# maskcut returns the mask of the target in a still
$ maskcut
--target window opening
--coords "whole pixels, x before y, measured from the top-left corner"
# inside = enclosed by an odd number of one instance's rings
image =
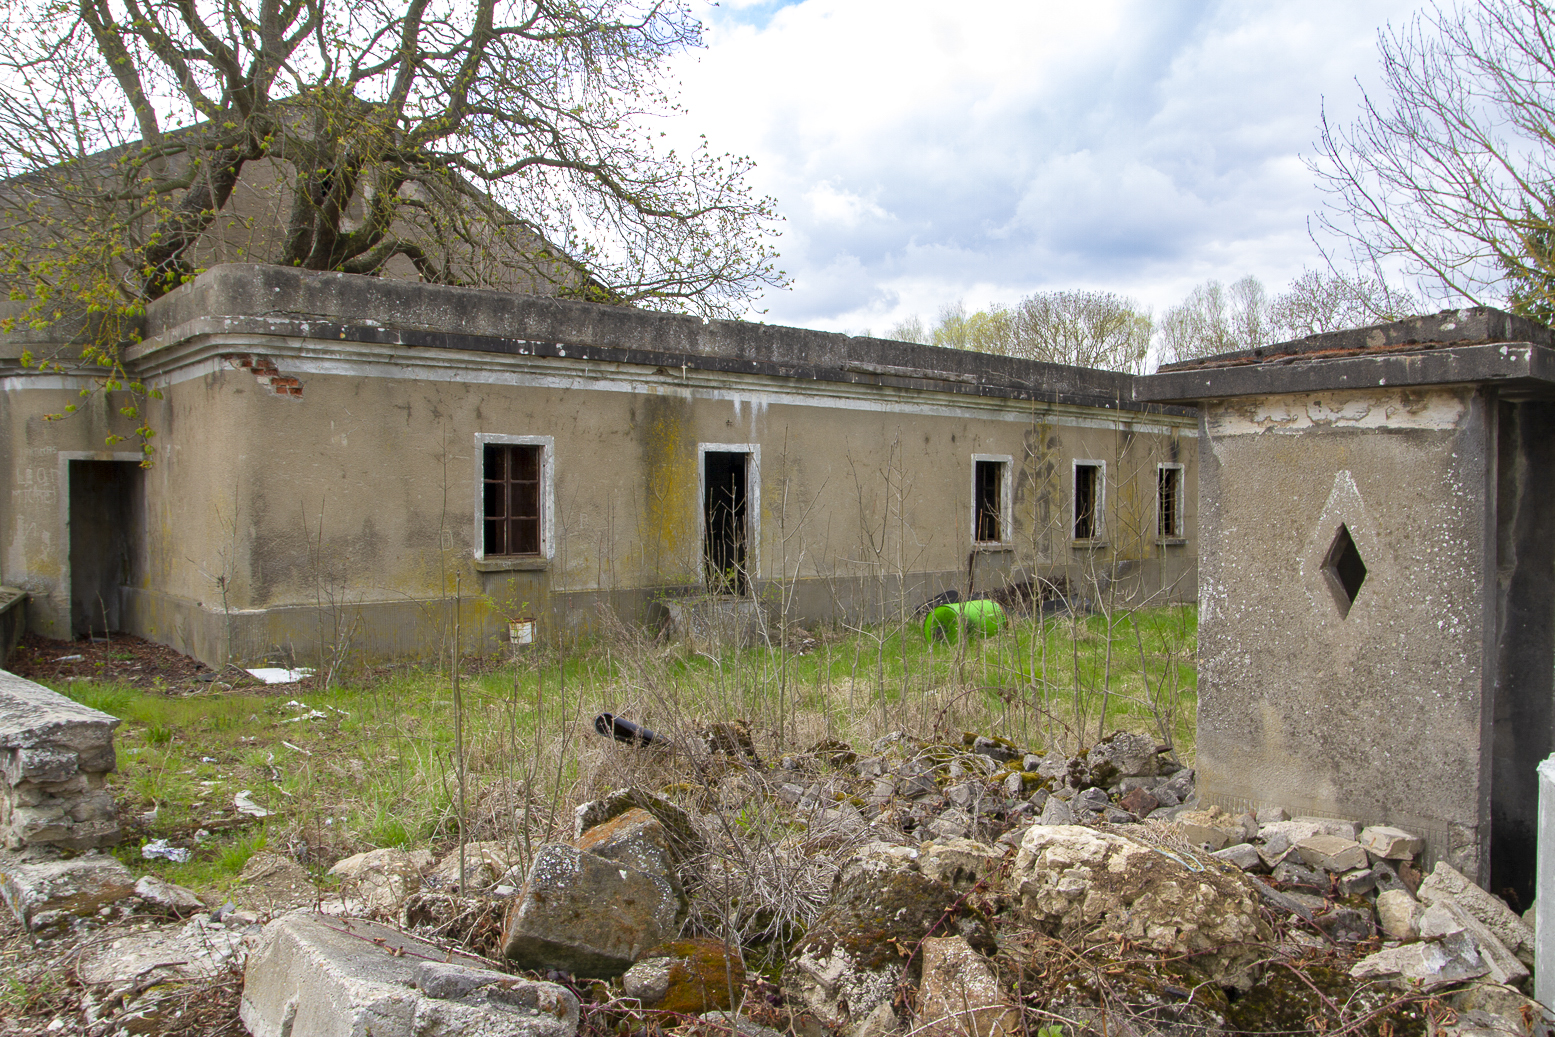
[[[1158,537],[1173,539],[1182,537],[1181,516],[1181,468],[1163,466],[1158,469]]]
[[[541,551],[540,489],[541,471],[541,447],[537,445],[488,444],[484,446],[483,469],[484,497],[484,555],[489,556],[538,555]]]
[[[1099,527],[1097,514],[1099,501],[1101,465],[1081,463],[1074,466],[1074,540],[1096,539]]]
[[[975,462],[975,492],[976,540],[980,542],[998,543],[1005,540],[1005,532],[1002,528],[1002,506],[1003,462],[980,460]]]
[[[742,452],[708,451],[704,454],[704,557],[709,587],[714,593],[743,594],[748,593],[747,570],[747,476],[749,455]]]
[[[1322,569],[1333,592],[1342,617],[1346,617],[1358,594],[1367,576],[1367,568],[1346,525],[1341,524],[1327,555]]]

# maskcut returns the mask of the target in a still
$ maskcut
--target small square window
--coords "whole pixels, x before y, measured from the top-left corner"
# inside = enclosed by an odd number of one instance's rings
[[[1179,539],[1184,536],[1182,517],[1182,467],[1177,465],[1161,465],[1158,469],[1158,525],[1157,536],[1162,539]]]
[[[1078,461],[1074,465],[1073,524],[1073,536],[1075,540],[1094,540],[1101,536],[1101,522],[1103,485],[1102,478],[1103,467],[1101,463]]]
[[[1003,499],[1005,462],[996,460],[976,460],[974,476],[975,540],[980,543],[1002,543],[1007,539],[1004,524]]]
[[[542,448],[538,445],[523,445],[488,443],[484,445],[483,463],[484,517],[483,554],[488,557],[540,555],[542,548],[541,492]]]

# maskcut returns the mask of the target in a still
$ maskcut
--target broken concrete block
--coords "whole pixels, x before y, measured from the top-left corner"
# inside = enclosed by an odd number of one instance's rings
[[[404,850],[395,848],[380,848],[343,859],[330,868],[329,873],[342,879],[341,889],[345,896],[358,898],[369,912],[386,917],[396,916],[406,897],[420,889],[420,870],[412,856]]]
[[[0,845],[13,850],[35,845],[53,845],[74,850],[114,844],[120,837],[112,795],[105,787],[105,775],[116,768],[113,732],[121,721],[105,713],[91,709],[33,682],[0,669]]]
[[[1256,812],[1255,818],[1260,828],[1289,819],[1289,814],[1284,808],[1273,806],[1260,807]]]
[[[1000,1037],[1021,1032],[1020,1014],[1003,990],[987,960],[972,949],[961,936],[925,938],[922,943],[923,973],[918,991],[917,1012],[912,1033],[917,1037]]]
[[[1374,859],[1385,860],[1407,860],[1412,858],[1423,849],[1423,840],[1402,830],[1386,826],[1368,826],[1362,830],[1358,841]]]
[[[105,930],[87,946],[76,966],[76,975],[87,985],[166,982],[210,979],[233,967],[241,967],[252,945],[240,930],[232,930],[202,914],[191,918],[181,926],[170,926],[144,930]]]
[[[1374,889],[1377,883],[1377,875],[1371,868],[1364,868],[1338,875],[1337,884],[1339,892],[1343,895],[1363,895]]]
[[[1445,862],[1440,862],[1418,888],[1419,900],[1428,905],[1450,900],[1458,905],[1487,928],[1526,965],[1534,962],[1534,933],[1504,901],[1480,888]]]
[[[1364,958],[1351,968],[1350,975],[1357,979],[1386,981],[1405,988],[1429,989],[1486,975],[1490,970],[1479,954],[1471,937],[1461,931],[1447,935],[1438,941],[1420,941],[1382,950]]]
[[[1443,900],[1427,906],[1420,916],[1417,929],[1423,939],[1436,938],[1458,932],[1466,933],[1474,940],[1476,948],[1489,969],[1488,976],[1492,982],[1515,986],[1530,975],[1529,971],[1516,957],[1488,928],[1474,918],[1455,901]]]
[[[1304,817],[1260,825],[1258,836],[1267,843],[1276,836],[1282,835],[1293,845],[1303,839],[1319,835],[1326,835],[1353,841],[1356,837],[1357,826],[1351,822],[1333,819]]]
[[[517,903],[508,919],[503,953],[521,968],[556,968],[584,976],[608,978],[620,975],[652,948],[673,937],[686,907],[685,899],[664,876],[645,873],[622,863],[610,861],[567,844],[548,844],[538,849]]]
[[[1282,884],[1326,889],[1328,885],[1327,877],[1323,872],[1309,867],[1293,853],[1279,862],[1272,870],[1271,874],[1275,881]]]
[[[1444,1027],[1440,1031],[1444,1036],[1454,1029],[1465,1034],[1471,1029],[1491,1037],[1548,1037],[1551,1031],[1545,1009],[1536,1001],[1507,986],[1482,981],[1451,996],[1449,1004],[1458,1015],[1456,1027]]]
[[[133,894],[156,911],[177,917],[187,917],[207,910],[206,904],[193,891],[150,875],[142,876],[135,884]]]
[[[1237,845],[1213,852],[1211,856],[1237,867],[1244,871],[1249,871],[1261,866],[1263,862],[1256,848],[1245,842]]]
[[[1213,852],[1225,847],[1231,838],[1224,827],[1198,820],[1195,816],[1198,812],[1181,816],[1176,819],[1184,837],[1190,844]]]
[[[574,1037],[580,1010],[575,995],[557,984],[530,981],[485,968],[478,959],[466,957],[370,922],[297,912],[266,925],[258,948],[248,957],[239,1016],[252,1037],[361,1037],[424,1037],[436,1034],[464,1034],[470,1037]]]
[[[1406,891],[1400,888],[1380,892],[1376,901],[1376,909],[1381,929],[1390,938],[1400,940],[1411,940],[1419,937],[1418,920],[1422,910],[1418,901]]]
[[[124,865],[114,858],[94,853],[68,860],[0,861],[0,894],[20,923],[31,932],[63,923],[70,917],[95,914],[100,908],[130,896],[134,891],[134,879]]]
[[[1295,847],[1302,860],[1310,866],[1332,873],[1342,873],[1366,867],[1369,861],[1364,849],[1355,840],[1326,835],[1314,835],[1297,841]]]

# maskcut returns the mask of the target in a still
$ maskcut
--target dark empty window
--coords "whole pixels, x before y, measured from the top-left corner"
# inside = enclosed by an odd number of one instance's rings
[[[541,551],[541,446],[534,445],[485,444],[483,463],[484,503],[484,555],[489,556],[516,555],[538,555]]]
[[[1333,592],[1342,617],[1347,616],[1367,576],[1367,568],[1346,525],[1341,525],[1327,554],[1323,567],[1323,571]]]
[[[1074,540],[1096,539],[1099,535],[1098,509],[1100,501],[1101,481],[1101,468],[1100,464],[1077,463],[1074,468]]]
[[[710,450],[704,453],[704,557],[709,587],[716,593],[745,594],[749,589],[747,577],[747,502],[749,453]]]
[[[1004,462],[979,460],[975,462],[975,539],[979,542],[999,543],[1005,539],[1002,521],[1002,490]]]
[[[1181,512],[1181,484],[1182,468],[1161,466],[1158,470],[1158,537],[1172,539],[1182,537]]]

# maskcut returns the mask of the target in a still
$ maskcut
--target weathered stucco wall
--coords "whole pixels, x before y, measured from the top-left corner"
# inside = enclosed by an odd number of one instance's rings
[[[1470,389],[1378,390],[1242,398],[1205,406],[1199,446],[1201,491],[1200,682],[1209,692],[1200,697],[1197,765],[1206,797],[1231,809],[1269,803],[1292,811],[1395,824],[1427,835],[1430,852],[1476,876],[1488,860],[1490,733],[1487,710],[1496,665],[1485,636],[1496,620],[1486,612],[1494,555],[1495,423],[1484,396]],[[1346,615],[1321,569],[1340,524],[1348,528],[1366,568],[1365,580]]]
[[[310,662],[343,646],[372,655],[426,654],[447,641],[457,589],[469,647],[486,648],[516,612],[539,616],[546,634],[588,627],[602,603],[635,620],[653,620],[653,599],[702,587],[700,445],[736,445],[757,454],[760,506],[751,568],[758,592],[782,583],[795,620],[892,615],[948,588],[986,590],[1037,574],[1092,597],[1116,578],[1125,592],[1191,600],[1196,589],[1194,420],[1183,411],[1119,406],[1120,376],[786,329],[721,324],[546,300],[284,271],[243,278],[222,267],[158,304],[134,363],[165,398],[147,405],[159,449],[154,466],[140,475],[145,533],[125,603],[128,627],[212,661],[276,658]],[[554,478],[552,558],[508,566],[478,560],[479,435],[550,437]],[[23,548],[10,536],[3,577],[30,587],[44,628],[68,637],[68,536],[56,502],[26,504],[12,508],[37,530]],[[38,437],[36,464],[56,471],[62,441],[89,450],[107,433],[90,420],[41,421],[75,394],[70,386],[40,392],[38,375],[13,371],[3,384],[9,435]],[[973,455],[1010,458],[1011,533],[998,549],[972,544]],[[1072,543],[1073,463],[1077,458],[1106,462],[1104,536],[1091,544]],[[1157,464],[1183,463],[1184,539],[1162,544],[1155,537]],[[495,336],[521,324],[541,338],[518,340]],[[459,335],[427,331],[441,322]]]

